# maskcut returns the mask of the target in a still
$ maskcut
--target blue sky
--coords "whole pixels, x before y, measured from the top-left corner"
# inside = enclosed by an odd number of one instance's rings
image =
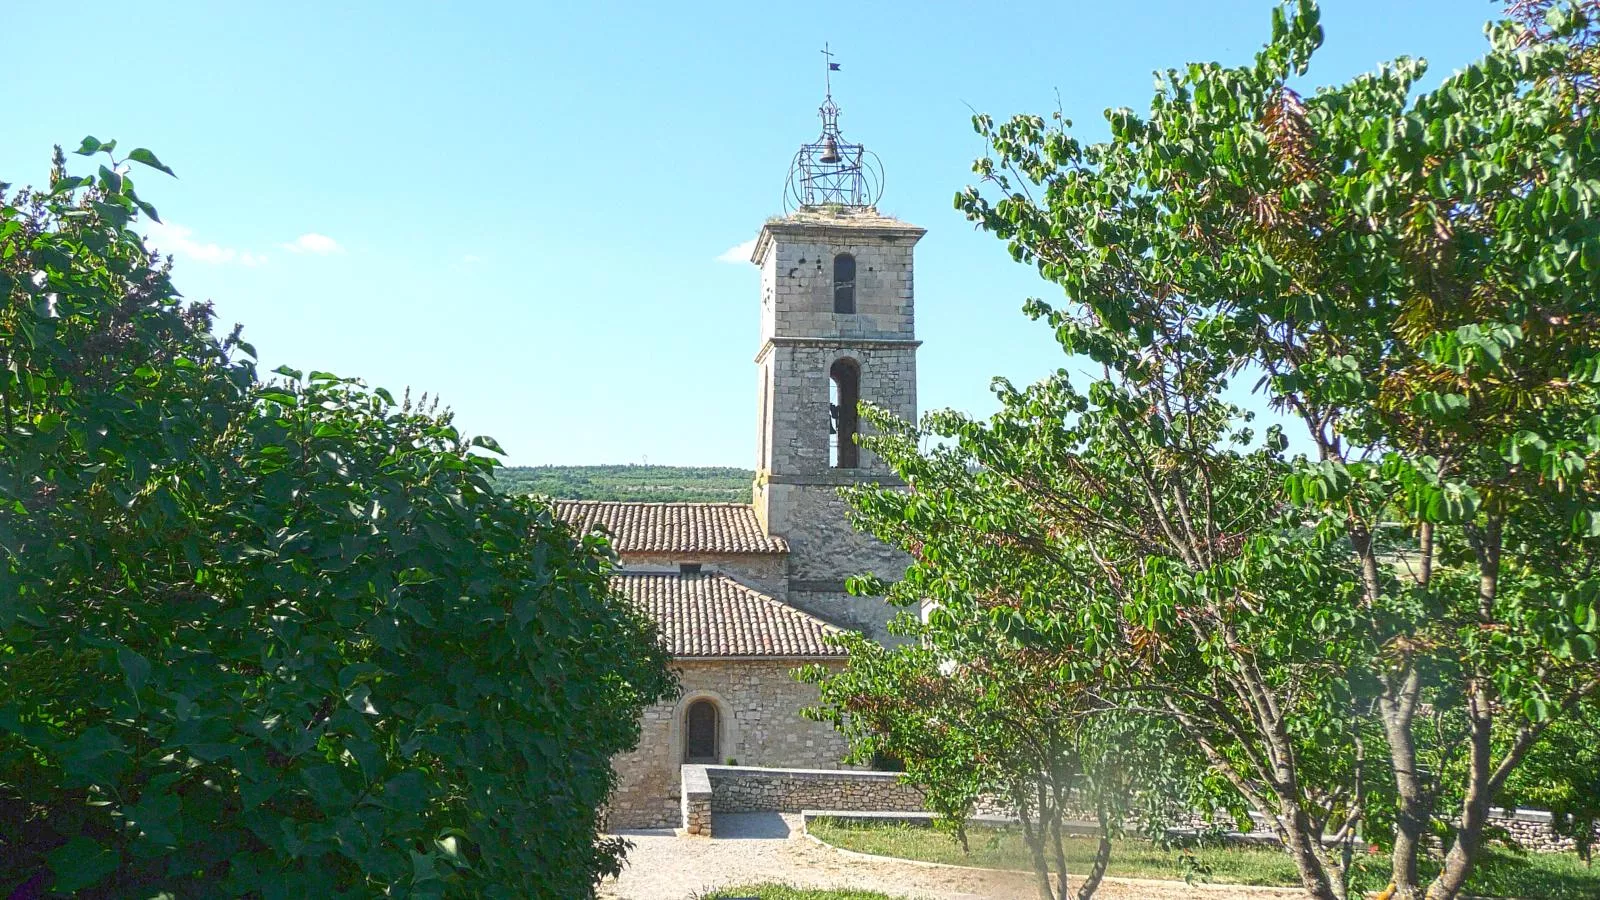
[[[513,464],[637,462],[752,466],[759,273],[749,264],[720,260],[780,210],[786,169],[797,145],[816,136],[824,40],[843,67],[834,82],[844,133],[879,153],[888,177],[881,210],[930,229],[917,252],[920,405],[988,413],[993,375],[1030,382],[1064,363],[1046,328],[1019,314],[1026,297],[1056,294],[990,236],[975,231],[951,206],[983,144],[969,129],[970,111],[1048,113],[1060,102],[1083,136],[1104,137],[1103,109],[1148,106],[1152,71],[1199,60],[1246,62],[1268,35],[1269,0],[1149,0],[1119,3],[684,3],[158,2],[140,4],[3,0],[0,17],[8,57],[0,73],[7,108],[0,140],[0,181],[42,182],[52,142],[73,146],[86,134],[153,149],[180,177],[134,173],[169,225],[158,243],[177,254],[176,282],[188,297],[215,301],[222,329],[241,321],[267,369],[285,362],[441,396],[465,431],[496,436]],[[1429,85],[1483,51],[1482,26],[1501,6],[1481,0],[1324,0],[1326,42],[1311,71],[1312,83],[1336,82],[1403,53],[1430,59]]]

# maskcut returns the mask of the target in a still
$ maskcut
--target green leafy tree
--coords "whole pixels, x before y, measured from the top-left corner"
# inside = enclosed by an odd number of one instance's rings
[[[1523,27],[1520,40],[1525,45],[1552,43],[1562,45],[1566,51],[1566,62],[1555,75],[1556,83],[1574,92],[1579,103],[1587,106],[1593,104],[1596,92],[1600,90],[1600,0],[1510,0],[1506,4],[1508,14]]]
[[[871,445],[920,488],[915,495],[866,488],[852,495],[859,520],[884,539],[915,553],[917,560],[904,579],[891,585],[869,578],[854,585],[858,591],[887,592],[890,602],[915,608],[931,604],[925,617],[900,616],[890,629],[909,640],[887,648],[856,634],[843,639],[851,658],[842,671],[810,666],[801,677],[820,686],[820,704],[808,714],[832,722],[847,736],[858,762],[887,756],[904,764],[904,780],[921,788],[940,825],[966,845],[966,822],[983,804],[998,801],[1018,816],[1043,900],[1063,900],[1072,895],[1064,842],[1074,817],[1086,815],[1098,825],[1097,853],[1074,892],[1082,900],[1094,895],[1105,873],[1113,837],[1136,802],[1157,794],[1150,787],[1160,768],[1149,750],[1157,744],[1118,720],[1094,692],[1097,660],[1080,645],[1050,640],[1051,617],[1062,609],[1060,598],[1029,578],[1039,570],[998,561],[1008,548],[974,541],[968,523],[976,513],[964,498],[992,496],[956,450],[920,457],[915,432],[877,411],[868,413],[884,432]],[[1058,590],[1071,585],[1071,573],[1056,568]]]
[[[1178,343],[1148,352],[1126,341],[1117,352],[1137,378],[1107,375],[1080,393],[1064,372],[1023,390],[999,381],[1000,412],[983,422],[949,411],[930,414],[918,430],[871,409],[876,434],[864,440],[909,486],[906,491],[865,488],[850,493],[858,524],[910,552],[914,564],[889,593],[894,602],[932,604],[915,650],[890,651],[919,661],[909,682],[885,676],[875,654],[855,652],[846,671],[823,687],[823,698],[842,704],[848,729],[889,739],[903,723],[960,726],[948,745],[912,734],[900,742],[969,793],[1008,783],[999,777],[984,785],[973,756],[1014,741],[1021,752],[1048,746],[1089,789],[1102,823],[1115,827],[1133,812],[1153,826],[1174,809],[1224,809],[1245,827],[1250,807],[1263,814],[1317,878],[1307,886],[1340,895],[1369,790],[1362,754],[1360,661],[1372,648],[1346,612],[1357,589],[1355,573],[1339,553],[1338,534],[1301,527],[1277,487],[1288,472],[1278,435],[1254,450],[1243,412],[1216,399],[1222,380],[1211,360],[1185,358]],[[994,760],[998,771],[1023,784],[1043,770],[1041,759]],[[940,706],[951,692],[982,713],[976,726]],[[925,671],[937,660],[955,666],[941,683]]]
[[[888,648],[857,636],[847,640],[852,656],[849,666],[833,674],[814,667],[802,675],[820,686],[821,704],[812,714],[832,721],[849,737],[857,762],[887,756],[903,764],[903,780],[921,789],[938,825],[967,847],[967,820],[993,803],[1017,815],[1042,900],[1089,899],[1098,889],[1110,859],[1113,838],[1134,801],[1150,796],[1149,776],[1158,772],[1155,758],[1143,759],[1135,753],[1154,744],[1113,721],[1108,711],[1097,710],[1084,682],[1068,676],[1073,663],[1011,641],[982,655],[952,656],[949,646],[939,641],[935,627],[900,627],[897,631],[920,642]],[[1097,827],[1096,854],[1074,889],[1064,847],[1077,817],[1086,815]],[[983,645],[966,640],[966,650],[976,651]]]
[[[279,380],[258,381],[248,344],[213,337],[208,305],[182,305],[163,263],[130,227],[157,212],[135,193],[128,162],[168,171],[149,150],[114,158],[115,143],[87,138],[78,152],[107,158],[92,176],[69,176],[59,149],[48,190],[17,192],[0,207],[0,759],[0,892],[88,896],[398,896],[581,897],[619,863],[619,843],[598,838],[597,814],[613,784],[609,756],[636,743],[640,709],[671,691],[664,655],[647,620],[607,589],[606,546],[571,533],[545,507],[492,490],[492,440],[463,437],[445,415],[335,375],[279,369]]]
[[[1316,455],[1283,480],[1297,520],[1328,541],[1336,531],[1356,583],[1345,603],[1317,610],[1369,649],[1354,671],[1370,676],[1385,765],[1392,779],[1394,896],[1422,897],[1419,861],[1430,830],[1446,829],[1448,852],[1426,895],[1434,900],[1458,897],[1481,848],[1492,800],[1547,730],[1600,687],[1597,540],[1600,534],[1600,327],[1596,306],[1600,285],[1600,159],[1587,106],[1572,88],[1574,50],[1562,39],[1587,25],[1582,9],[1557,8],[1543,41],[1511,22],[1489,28],[1489,52],[1426,92],[1415,89],[1426,65],[1410,58],[1305,97],[1292,88],[1323,39],[1315,4],[1302,0],[1274,10],[1272,39],[1248,67],[1197,64],[1165,73],[1147,116],[1110,110],[1111,140],[1088,146],[1073,138],[1068,122],[1023,115],[998,125],[985,115],[974,120],[993,152],[975,166],[989,183],[958,194],[957,205],[1065,291],[1066,303],[1030,306],[1055,327],[1064,347],[1148,384],[1141,355],[1128,348],[1180,348],[1188,358],[1214,360],[1218,378],[1261,378],[1258,387],[1302,428]],[[1288,543],[1260,560],[1281,588],[1261,606],[1291,617],[1298,598],[1328,589],[1292,571],[1306,547]],[[1307,888],[1318,897],[1337,893],[1323,853],[1290,845]],[[1222,646],[1224,666],[1252,645]],[[1166,393],[1187,399],[1197,392],[1180,380]],[[1286,779],[1301,761],[1273,760]]]

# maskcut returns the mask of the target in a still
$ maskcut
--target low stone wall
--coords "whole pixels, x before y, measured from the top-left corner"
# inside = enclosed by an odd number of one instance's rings
[[[1555,833],[1552,813],[1544,810],[1524,808],[1511,809],[1498,808],[1490,810],[1488,826],[1491,831],[1504,831],[1494,837],[1507,837],[1525,850],[1536,853],[1569,852],[1576,849],[1576,841]],[[1250,813],[1255,827],[1248,833],[1235,832],[1231,821],[1221,827],[1221,838],[1230,841],[1280,846],[1271,820],[1258,813]],[[1216,834],[1219,828],[1213,823],[1198,815],[1181,819],[1178,827],[1169,830],[1169,834],[1177,835]],[[1600,825],[1597,825],[1592,845],[1600,846]],[[1432,838],[1436,849],[1443,850],[1436,838]]]
[[[1519,845],[1532,852],[1562,852],[1576,850],[1576,843],[1573,839],[1556,834],[1553,827],[1553,817],[1551,813],[1543,810],[1518,808],[1514,810],[1498,809],[1491,811],[1489,823],[1491,828],[1504,829],[1508,836]],[[1600,825],[1597,825],[1591,844],[1600,844]]]
[[[827,811],[873,813],[908,813],[917,821],[928,818],[920,790],[899,782],[899,773],[849,770],[787,769],[740,766],[683,765],[682,769],[681,826],[686,835],[712,835],[715,813]],[[1531,852],[1561,852],[1574,850],[1574,841],[1554,833],[1551,813],[1532,809],[1498,809],[1491,812],[1490,827],[1502,829],[1518,844]],[[1270,823],[1265,818],[1256,817],[1256,830],[1246,834],[1231,833],[1224,838],[1248,843],[1276,843]],[[979,817],[1000,821],[1012,815],[1006,805],[992,798],[976,811]],[[1209,830],[1209,824],[1196,817],[1173,830],[1174,835]],[[1594,843],[1600,846],[1600,828]]]
[[[785,769],[739,766],[686,765],[682,766],[681,827],[686,834],[713,834],[713,820],[716,813],[779,812],[798,813],[805,809],[868,810],[917,812],[924,809],[922,794],[917,789],[900,783],[898,773],[850,770]]]
[[[712,788],[706,772],[706,765],[684,765],[681,774],[680,812],[683,831],[687,835],[710,837],[712,833]]]
[[[924,808],[921,791],[899,782],[899,773],[841,770],[777,769],[736,766],[706,766],[706,772],[711,784],[713,812],[798,812],[804,809],[843,809],[889,811],[918,811]]]

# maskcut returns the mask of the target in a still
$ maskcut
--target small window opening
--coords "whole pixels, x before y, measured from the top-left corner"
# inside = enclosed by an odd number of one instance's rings
[[[701,699],[693,702],[686,712],[685,762],[693,764],[716,764],[719,760],[719,713],[713,701]]]
[[[680,564],[680,574],[700,574],[702,570],[702,563],[691,563],[685,562]]]
[[[830,368],[830,420],[829,452],[830,466],[834,468],[853,469],[859,466],[859,449],[856,443],[856,436],[858,432],[859,368],[853,360],[842,358],[835,361]]]
[[[833,262],[834,313],[852,314],[856,311],[855,298],[856,261],[850,253],[836,255]]]

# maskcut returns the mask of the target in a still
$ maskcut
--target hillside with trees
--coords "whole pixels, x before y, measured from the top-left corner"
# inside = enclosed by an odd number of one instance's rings
[[[591,466],[556,466],[506,467],[496,470],[495,482],[510,494],[535,494],[563,499],[716,502],[749,502],[753,471],[727,467],[687,467],[652,465],[595,465]]]

